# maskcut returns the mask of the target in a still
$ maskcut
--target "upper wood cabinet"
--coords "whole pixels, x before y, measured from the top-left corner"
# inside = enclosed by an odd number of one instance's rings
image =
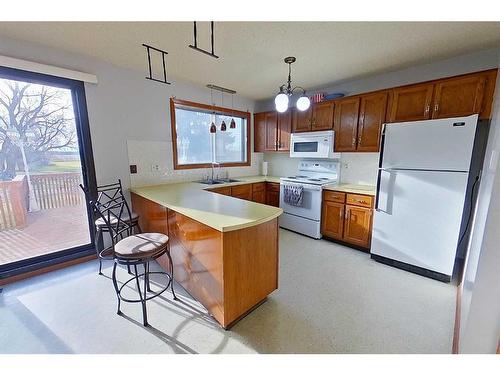
[[[296,109],[292,109],[292,132],[298,132],[311,131],[311,123],[312,107],[309,107],[309,109],[305,111],[300,111]]]
[[[331,130],[333,128],[335,103],[332,101],[327,101],[313,104],[312,106],[311,131],[327,130]]]
[[[435,85],[434,101],[432,118],[441,118],[467,116],[481,111],[484,92],[485,90],[486,77],[480,74],[461,78],[454,78],[440,82]]]
[[[348,98],[337,101],[335,106],[334,125],[335,134],[334,147],[336,152],[351,151],[355,151],[357,142],[357,132],[360,100],[359,96],[354,98]]]
[[[266,112],[256,113],[254,115],[254,152],[265,152],[266,134]]]
[[[277,151],[290,151],[290,137],[292,130],[292,113],[290,110],[283,113],[278,113],[278,124],[277,131],[278,136]]]
[[[277,133],[278,119],[277,112],[266,112],[266,122],[265,151],[272,151],[276,150],[277,144]]]
[[[420,120],[466,116],[478,114],[481,119],[490,119],[493,95],[496,79],[497,69],[487,71],[463,75],[429,82],[421,84],[411,85],[392,89],[388,113],[389,113],[388,122],[416,121]]]
[[[332,124],[335,132],[335,152],[376,152],[380,151],[381,127],[384,122],[400,122],[465,116],[478,113],[480,119],[491,119],[492,101],[496,83],[497,69],[485,71],[374,92],[312,104],[307,111],[299,111],[293,108],[284,113],[270,112],[258,113],[254,115],[254,148],[255,152],[274,151],[290,151],[290,133],[315,131],[332,129]]]
[[[254,114],[254,152],[277,151],[289,151],[290,143],[291,126],[292,116],[290,111],[283,113],[278,113],[274,111]]]
[[[399,122],[421,120],[425,120],[431,118],[431,106],[434,84],[418,84],[420,85],[415,85],[397,88],[393,89],[389,122]]]
[[[357,151],[375,152],[379,151],[382,125],[385,120],[387,103],[387,92],[383,91],[369,95],[362,96],[360,100],[360,111],[358,123],[358,128]]]

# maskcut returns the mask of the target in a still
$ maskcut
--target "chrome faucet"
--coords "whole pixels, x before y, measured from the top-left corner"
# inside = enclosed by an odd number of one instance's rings
[[[213,181],[217,179],[218,179],[219,176],[220,164],[216,162],[212,162],[211,167],[211,180]],[[214,170],[217,169],[216,176],[214,179]]]

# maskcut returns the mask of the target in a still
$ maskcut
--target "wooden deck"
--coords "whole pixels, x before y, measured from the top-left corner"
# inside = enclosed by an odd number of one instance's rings
[[[49,209],[27,214],[27,225],[21,229],[14,229],[0,230],[0,265],[49,253],[58,251],[88,243],[90,240],[88,225],[88,220],[85,205],[84,203],[73,206]]]

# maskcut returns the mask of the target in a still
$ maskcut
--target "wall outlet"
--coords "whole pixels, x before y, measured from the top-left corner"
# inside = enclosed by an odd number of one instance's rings
[[[160,165],[158,164],[152,164],[151,167],[151,171],[154,172],[160,172]]]
[[[130,165],[130,173],[132,174],[136,174],[137,172],[137,165]]]

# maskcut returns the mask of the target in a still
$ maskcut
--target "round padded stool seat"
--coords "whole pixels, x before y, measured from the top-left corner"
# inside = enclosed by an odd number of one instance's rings
[[[152,257],[166,249],[169,238],[168,236],[160,233],[139,233],[141,234],[132,235],[121,240],[115,245],[115,257],[128,260],[140,259]]]

